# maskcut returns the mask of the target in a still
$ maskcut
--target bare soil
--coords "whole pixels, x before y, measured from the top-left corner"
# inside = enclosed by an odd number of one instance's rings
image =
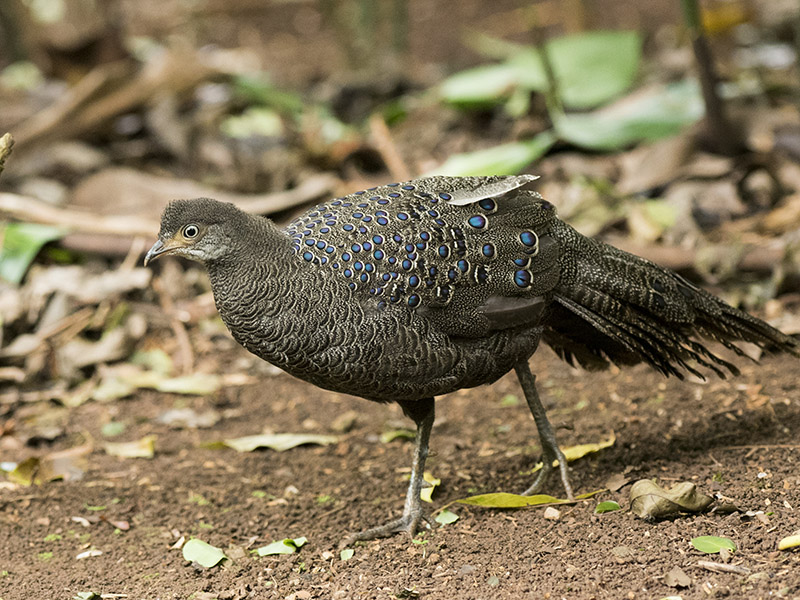
[[[616,373],[589,374],[571,369],[543,348],[532,361],[562,446],[599,441],[616,434],[615,446],[572,463],[572,481],[579,493],[604,488],[611,477],[656,478],[665,486],[688,479],[705,492],[729,497],[742,511],[726,514],[712,512],[649,523],[624,510],[596,516],[594,509],[598,501],[615,499],[627,510],[630,486],[561,508],[558,520],[545,520],[543,509],[497,510],[455,505],[459,520],[411,540],[404,535],[356,546],[352,559],[341,561],[337,545],[347,532],[374,525],[401,511],[413,444],[404,439],[382,444],[378,434],[404,421],[398,408],[322,391],[283,374],[262,375],[258,385],[226,389],[215,396],[189,398],[149,392],[109,404],[90,402],[67,411],[66,434],[51,443],[2,452],[4,461],[96,441],[84,479],[22,488],[4,483],[0,490],[0,593],[2,600],[71,598],[82,591],[152,599],[333,598],[562,598],[577,599],[610,598],[800,598],[800,552],[777,551],[778,540],[800,529],[800,483],[799,458],[800,400],[796,358],[767,356],[760,365],[742,364],[742,376],[728,381],[690,382],[672,381],[639,367]],[[454,394],[438,400],[429,469],[442,480],[431,508],[475,493],[524,490],[538,455],[535,428],[525,405],[507,406],[509,394],[522,397],[512,374],[489,386]],[[335,445],[246,453],[202,447],[204,443],[263,431],[330,433],[336,418],[355,410],[355,424]],[[112,419],[126,423],[125,441],[156,433],[157,451],[153,460],[113,458],[102,452],[100,426]],[[689,539],[700,534],[730,537],[738,548],[727,563],[748,568],[750,575],[711,572],[697,563],[724,560],[694,551]],[[224,418],[211,429],[170,429],[154,420],[167,409],[175,406],[218,410]],[[173,543],[193,535],[225,550],[234,560],[207,570],[186,561]],[[248,551],[280,538],[306,536],[309,542],[294,555],[258,558]],[[679,566],[691,580],[686,588],[669,587],[666,575]],[[75,560],[87,549],[101,550],[101,555]],[[110,522],[127,521],[131,528],[121,532]],[[74,517],[98,521],[84,527]],[[549,491],[562,493],[554,479]]]

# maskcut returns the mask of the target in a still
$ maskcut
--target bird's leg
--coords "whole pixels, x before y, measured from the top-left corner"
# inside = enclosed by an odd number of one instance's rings
[[[573,493],[569,480],[567,470],[567,461],[558,446],[554,432],[539,398],[535,382],[535,376],[532,374],[527,360],[522,360],[514,367],[530,410],[535,420],[539,435],[543,454],[542,459],[543,465],[534,483],[522,495],[531,495],[537,493],[541,490],[550,474],[554,469],[553,462],[557,460],[562,483],[568,498],[573,500]]]
[[[429,446],[429,440],[435,415],[433,397],[422,400],[411,402],[399,402],[405,414],[415,421],[417,429],[410,481],[407,490],[403,513],[399,519],[393,520],[383,525],[352,534],[343,540],[340,546],[347,546],[356,541],[386,537],[399,532],[408,532],[411,537],[415,535],[422,520],[429,520],[425,515],[422,508],[420,494],[423,484],[423,474]]]

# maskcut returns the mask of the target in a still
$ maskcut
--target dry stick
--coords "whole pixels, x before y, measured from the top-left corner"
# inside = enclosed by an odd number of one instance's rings
[[[99,215],[83,210],[56,207],[31,197],[10,193],[0,193],[0,214],[22,221],[62,226],[76,232],[88,234],[101,234],[115,236],[111,250],[112,254],[127,253],[130,247],[130,241],[122,244],[117,241],[121,238],[128,240],[132,237],[140,236],[150,239],[160,230],[158,220],[135,216]],[[336,178],[330,175],[321,175],[310,177],[295,188],[258,197],[248,197],[237,202],[238,206],[247,212],[258,214],[268,214],[296,206],[317,198],[330,191],[335,186]],[[86,250],[95,252],[102,251],[103,246],[85,240]]]
[[[753,572],[749,568],[739,565],[721,563],[717,563],[709,561],[699,560],[697,565],[713,572],[722,573],[732,573],[742,575],[747,575]]]
[[[183,322],[176,316],[177,312],[173,301],[162,282],[162,277],[160,276],[153,280],[153,287],[157,294],[160,305],[165,314],[169,316],[170,324],[178,344],[178,352],[181,374],[186,375],[191,373],[194,367],[194,354],[189,336],[186,328]]]
[[[393,140],[388,127],[382,116],[376,113],[371,116],[369,120],[370,131],[374,140],[377,150],[383,159],[392,177],[396,181],[406,181],[412,178],[411,173],[401,156]]]

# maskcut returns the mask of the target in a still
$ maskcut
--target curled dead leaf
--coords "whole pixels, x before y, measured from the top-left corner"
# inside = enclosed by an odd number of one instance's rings
[[[688,482],[681,482],[666,490],[651,480],[640,480],[633,484],[630,494],[632,512],[642,519],[652,520],[676,515],[683,512],[700,512],[704,510],[713,502],[713,498],[697,491],[695,484]]]

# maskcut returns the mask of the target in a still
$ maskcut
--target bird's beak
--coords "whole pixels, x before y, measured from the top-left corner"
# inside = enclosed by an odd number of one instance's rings
[[[169,239],[165,242],[160,239],[158,239],[146,254],[144,260],[144,265],[147,266],[149,262],[164,254],[168,254],[172,252],[182,245],[178,242],[172,239]]]

